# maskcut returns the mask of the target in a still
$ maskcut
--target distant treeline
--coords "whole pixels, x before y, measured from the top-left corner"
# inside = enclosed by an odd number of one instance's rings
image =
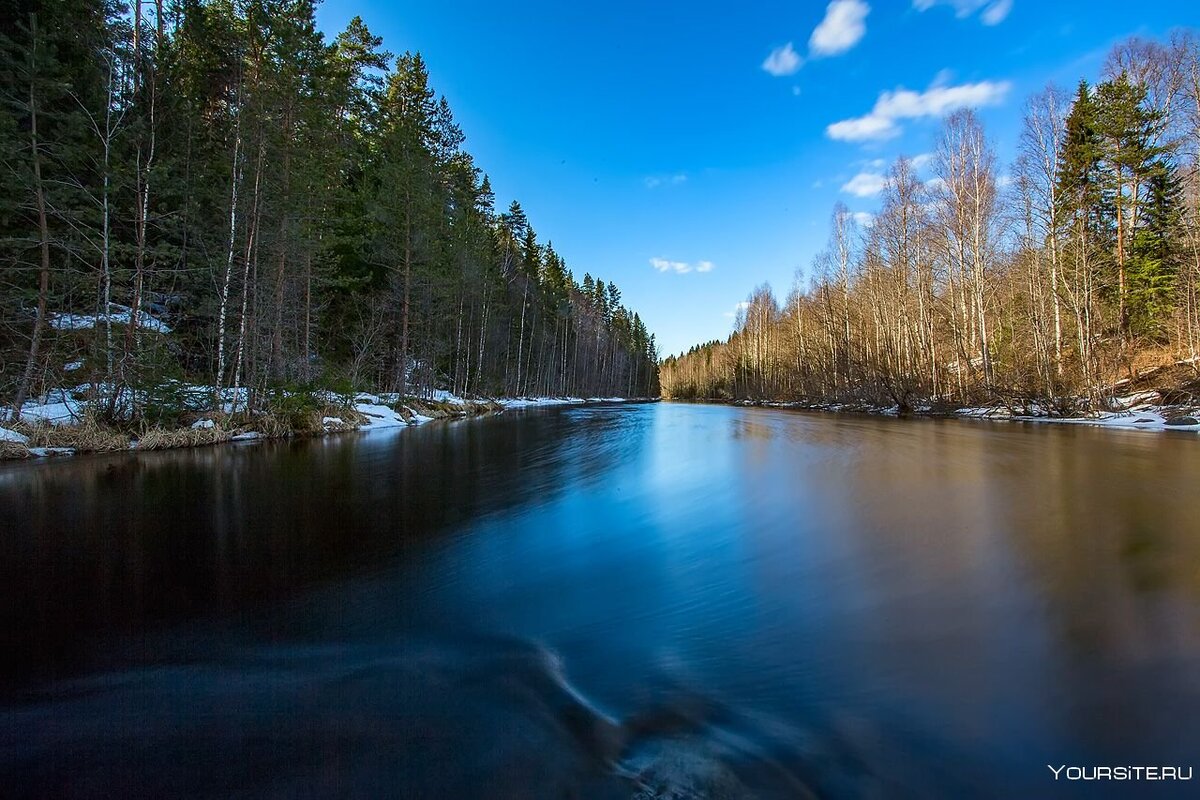
[[[925,158],[934,177],[922,181],[912,160],[900,159],[889,169],[880,212],[862,227],[844,206],[835,207],[829,246],[781,305],[765,285],[747,298],[728,341],[708,343],[662,363],[663,393],[671,397],[722,397],[887,403],[907,408],[918,402],[1049,401],[1065,408],[1095,400],[1151,369],[1196,378],[1200,340],[1200,46],[1192,33],[1179,33],[1167,43],[1131,40],[1113,49],[1099,84],[1080,83],[1073,96],[1051,86],[1027,101],[1017,161],[1001,174],[991,145],[974,113],[962,110],[946,119],[935,152]]]
[[[587,274],[578,282],[549,242],[542,243],[518,202],[497,213],[491,186],[467,152],[447,102],[433,92],[420,54],[392,58],[358,17],[330,43],[314,27],[314,0],[136,0],[120,5],[97,0],[0,0],[0,402],[11,408],[47,388],[89,382],[105,397],[130,397],[169,378],[250,387],[255,396],[275,387],[323,385],[417,393],[435,387],[482,395],[657,395],[656,345],[638,315],[623,307],[617,286]]]

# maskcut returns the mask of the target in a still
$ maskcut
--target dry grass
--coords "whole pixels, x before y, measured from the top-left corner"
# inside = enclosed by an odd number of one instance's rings
[[[502,410],[499,404],[488,401],[468,401],[462,404],[441,402],[412,397],[408,397],[402,401],[402,405],[415,413],[437,419],[446,418],[455,418],[492,412]],[[403,415],[404,411],[397,403],[397,409]]]
[[[231,436],[230,432],[218,426],[210,428],[193,428],[171,429],[159,427],[154,427],[145,431],[138,440],[138,450],[159,450],[207,445],[227,441]]]
[[[317,426],[317,432],[328,430],[334,431],[339,430],[352,430],[369,421],[368,417],[347,406],[326,405],[315,415],[315,422]],[[324,419],[328,417],[340,419],[344,425],[340,427],[335,425],[328,428],[324,427]]]
[[[110,452],[128,449],[130,441],[129,434],[100,423],[93,416],[85,416],[78,424],[67,426],[55,426],[43,423],[34,425],[22,424],[14,427],[29,437],[28,447],[61,447],[72,448],[79,452]]]
[[[30,457],[30,453],[25,445],[15,442],[0,440],[0,460],[15,460],[24,459]]]
[[[268,438],[277,438],[287,436],[299,432],[306,432],[311,422],[306,418],[312,415],[305,415],[305,419],[289,420],[268,411],[260,413],[248,418],[242,432],[255,431]]]
[[[1131,365],[1135,375],[1140,375],[1174,367],[1177,360],[1177,354],[1173,348],[1163,345],[1141,347],[1134,351],[1131,358]],[[1122,374],[1118,378],[1127,376]]]
[[[369,420],[366,416],[347,406],[333,405],[295,409],[285,413],[266,411],[250,415],[239,415],[229,418],[225,423],[228,428],[239,433],[254,431],[266,438],[279,438],[291,436],[314,436],[336,431],[352,430]],[[338,418],[344,423],[340,426],[332,425],[328,427],[323,423],[326,417]]]

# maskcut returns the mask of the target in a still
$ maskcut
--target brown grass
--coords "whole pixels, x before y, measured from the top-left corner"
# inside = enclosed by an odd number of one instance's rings
[[[0,460],[16,460],[28,458],[30,454],[26,446],[17,442],[4,441],[0,440]]]
[[[308,436],[319,435],[334,431],[353,430],[367,421],[367,417],[347,406],[326,405],[321,407],[306,409],[288,414],[279,414],[267,411],[251,415],[238,415],[227,420],[225,424],[233,432],[236,428],[237,433],[254,431],[267,438],[278,438],[290,436]],[[345,425],[326,428],[323,421],[325,417],[334,417],[342,420]]]
[[[333,417],[343,420],[344,427],[340,428],[335,425],[327,430],[352,430],[368,421],[368,417],[347,406],[326,405],[315,417],[315,422],[319,430],[325,430],[323,422],[324,417]]]
[[[83,453],[92,452],[110,452],[128,449],[130,441],[128,434],[102,424],[91,416],[85,416],[78,424],[67,426],[56,426],[44,423],[32,425],[22,423],[14,427],[29,437],[28,447],[67,447]]]
[[[211,428],[194,428],[170,429],[159,427],[154,427],[145,431],[138,440],[138,450],[159,450],[207,445],[227,441],[231,435],[229,431],[218,426]]]
[[[396,409],[403,415],[407,409],[419,414],[437,419],[462,417],[502,410],[501,405],[488,401],[469,401],[464,404],[447,403],[413,397],[407,397],[396,405]]]

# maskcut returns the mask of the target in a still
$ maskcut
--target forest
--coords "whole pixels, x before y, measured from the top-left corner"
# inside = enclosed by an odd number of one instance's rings
[[[447,101],[432,89],[426,64],[418,52],[393,57],[359,17],[328,42],[315,24],[315,0],[134,0],[120,5],[102,0],[0,0],[0,159],[0,420],[33,398],[72,386],[108,421],[137,421],[174,386],[245,387],[251,410],[286,392],[367,390],[421,396],[436,388],[467,396],[657,396],[657,345],[638,314],[623,306],[618,286],[587,273],[577,281],[561,255],[534,228],[518,201],[498,211],[489,179],[468,153]]]
[[[833,210],[828,244],[782,302],[763,284],[741,305],[729,340],[706,343],[662,362],[663,395],[678,398],[718,398],[888,405],[899,409],[996,403],[1060,414],[1094,410],[1135,386],[1196,390],[1200,329],[1200,44],[1193,33],[1180,32],[1165,42],[1131,39],[1115,47],[1107,57],[1102,80],[1067,90],[1051,85],[1026,101],[1015,163],[1001,165],[980,119],[969,109],[945,118],[933,153],[898,160],[889,168],[879,213],[863,221],[839,203]]]

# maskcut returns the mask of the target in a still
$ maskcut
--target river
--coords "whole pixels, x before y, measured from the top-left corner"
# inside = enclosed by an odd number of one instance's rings
[[[0,782],[7,796],[375,796],[471,798],[952,797],[1131,796],[1131,784],[1057,782],[1047,765],[1200,765],[1200,443],[1193,434],[1149,434],[1069,426],[836,415],[696,404],[659,403],[534,410],[395,431],[0,466],[0,646]],[[1195,783],[1138,783],[1169,796]]]

